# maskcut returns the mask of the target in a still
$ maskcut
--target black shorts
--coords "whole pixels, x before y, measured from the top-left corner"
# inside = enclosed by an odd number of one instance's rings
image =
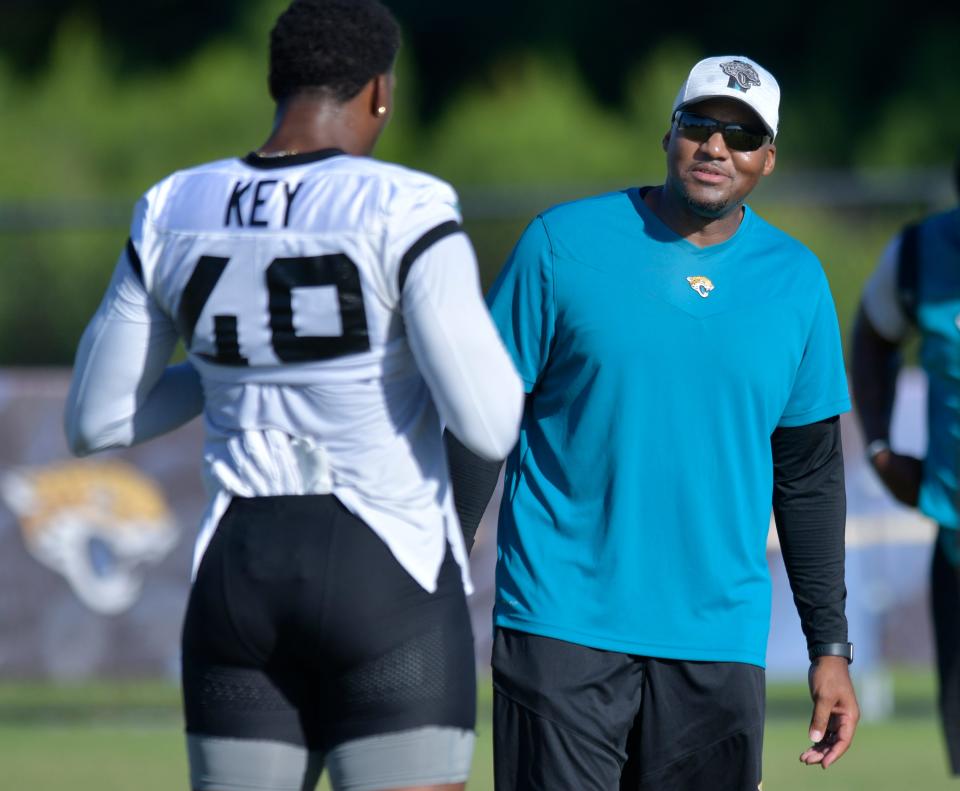
[[[475,723],[476,690],[473,640],[460,571],[448,548],[435,593],[429,594],[403,569],[377,535],[330,495],[234,499],[207,548],[190,595],[182,638],[182,680],[187,732],[206,736],[280,741],[321,751],[353,739],[426,726],[446,726],[472,731]]]
[[[935,542],[931,574],[931,600],[936,649],[939,690],[939,707],[945,742],[952,774],[960,776],[960,568],[953,565],[946,555],[941,542],[947,540],[960,541],[960,531],[940,526],[941,534]]]
[[[493,651],[495,788],[499,791],[755,791],[761,782],[765,681],[763,668],[747,664],[664,660],[606,651],[510,630],[497,629]]]

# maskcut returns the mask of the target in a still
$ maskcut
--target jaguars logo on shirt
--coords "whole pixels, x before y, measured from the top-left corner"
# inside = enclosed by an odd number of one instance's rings
[[[142,565],[161,561],[178,542],[178,528],[158,487],[130,465],[115,460],[106,463],[72,462],[8,471],[0,480],[0,495],[18,518],[25,545],[37,560],[65,577],[78,597],[91,609],[102,614],[115,614],[125,611],[137,601],[143,584]]]
[[[714,290],[714,285],[710,279],[704,276],[691,276],[686,278],[692,289],[698,293],[703,298],[707,298],[710,292]]]

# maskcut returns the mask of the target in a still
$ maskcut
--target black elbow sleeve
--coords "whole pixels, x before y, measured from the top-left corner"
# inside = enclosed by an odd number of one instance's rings
[[[503,461],[491,462],[483,459],[470,451],[448,431],[444,431],[444,438],[455,505],[468,553],[472,550],[479,523],[496,487]]]

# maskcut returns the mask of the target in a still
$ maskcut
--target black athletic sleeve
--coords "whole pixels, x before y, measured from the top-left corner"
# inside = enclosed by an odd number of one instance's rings
[[[889,431],[896,392],[897,377],[901,364],[899,345],[881,336],[873,326],[861,304],[855,319],[852,342],[851,384],[857,415],[863,430],[865,445],[877,439],[889,440]]]
[[[845,643],[848,638],[845,610],[846,592],[844,576],[846,502],[839,418],[834,417],[804,426],[776,429],[771,438],[774,472],[773,510],[785,565],[796,605],[808,646],[821,643]]]
[[[444,430],[444,438],[455,504],[468,554],[472,549],[479,523],[496,487],[503,461],[487,461],[469,450],[447,430]]]

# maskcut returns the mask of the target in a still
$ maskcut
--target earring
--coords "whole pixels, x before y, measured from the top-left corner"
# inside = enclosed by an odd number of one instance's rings
[[[379,106],[377,109],[377,114],[381,116],[385,115],[387,111],[387,107],[385,106]]]

